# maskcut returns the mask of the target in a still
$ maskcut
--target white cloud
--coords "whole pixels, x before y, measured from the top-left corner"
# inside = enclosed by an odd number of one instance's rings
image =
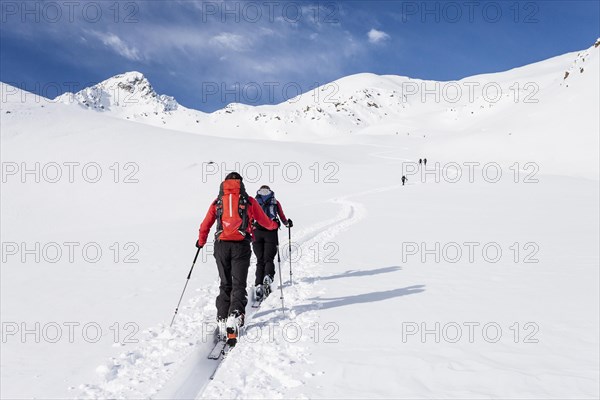
[[[176,25],[173,20],[157,18],[144,23],[112,25],[90,27],[85,25],[65,26],[86,38],[88,43],[79,43],[79,52],[86,51],[89,56],[85,61],[93,68],[108,63],[126,68],[131,60],[149,64],[139,68],[158,83],[170,78],[164,71],[173,71],[177,73],[180,81],[172,85],[176,96],[191,102],[197,102],[194,92],[201,90],[204,82],[228,83],[235,82],[274,82],[278,84],[274,96],[278,102],[293,92],[292,88],[285,94],[283,88],[292,83],[300,85],[302,91],[309,90],[315,82],[324,83],[352,73],[349,61],[368,60],[370,43],[357,35],[356,31],[345,29],[341,23],[295,24],[286,21],[278,22],[264,18],[255,23],[222,23],[219,17],[204,24],[188,23],[184,20]],[[211,107],[220,100],[215,96],[209,101]],[[196,108],[210,107],[203,104],[195,104]],[[168,9],[159,8],[160,13],[169,13]],[[98,49],[110,50],[110,56]],[[143,4],[159,4],[156,2],[147,2]],[[366,30],[358,35],[366,34]]]
[[[390,38],[390,36],[386,33],[382,31],[377,30],[373,27],[367,34],[369,42],[374,44],[379,43],[386,40]]]
[[[232,33],[220,33],[210,38],[210,44],[219,46],[235,51],[242,51],[249,50],[251,43],[250,39],[244,36]]]
[[[112,33],[104,33],[93,31],[92,34],[102,41],[104,45],[110,48],[118,54],[128,59],[133,61],[137,61],[141,60],[140,54],[137,48],[128,45],[116,35]]]

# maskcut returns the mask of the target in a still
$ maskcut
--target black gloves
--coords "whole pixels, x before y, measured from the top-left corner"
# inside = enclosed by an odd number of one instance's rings
[[[288,218],[287,223],[285,226],[289,228],[293,227],[293,223],[291,219],[289,219]]]
[[[197,240],[195,244],[196,248],[201,249],[203,248],[203,246],[199,244],[199,240]]]

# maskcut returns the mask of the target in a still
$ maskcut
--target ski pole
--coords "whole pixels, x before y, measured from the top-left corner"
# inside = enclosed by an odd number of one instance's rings
[[[279,271],[280,285],[281,295],[280,299],[282,300],[282,313],[285,314],[284,298],[283,289],[282,275],[281,270],[281,263],[279,250],[279,246],[277,246],[277,256]]]
[[[173,325],[175,318],[178,312],[179,307],[190,279],[194,266],[196,262],[201,249],[202,248],[198,248],[191,267],[189,272],[182,292],[173,317],[171,322],[170,327]]]
[[[293,285],[292,270],[292,263],[291,254],[292,250],[291,245],[291,228],[292,227],[288,226],[289,240],[288,244],[289,246],[289,252],[290,270],[290,281],[291,285]]]

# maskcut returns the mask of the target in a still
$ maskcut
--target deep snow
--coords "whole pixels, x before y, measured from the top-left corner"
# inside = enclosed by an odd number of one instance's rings
[[[3,256],[1,275],[2,353],[2,398],[147,398],[408,397],[597,398],[599,394],[598,121],[598,47],[571,54],[504,73],[464,79],[469,81],[496,82],[505,87],[520,81],[537,83],[539,103],[467,101],[456,106],[413,99],[400,108],[392,102],[368,107],[369,96],[389,96],[406,77],[351,76],[337,83],[348,110],[330,103],[312,104],[313,111],[301,112],[312,101],[304,96],[298,103],[259,107],[231,106],[236,111],[204,114],[200,130],[191,129],[186,118],[166,113],[164,124],[125,114],[129,109],[95,112],[71,103],[39,101],[2,84],[1,132],[3,173],[16,166],[17,174],[3,176],[1,199]],[[244,171],[251,191],[269,182],[294,223],[294,285],[284,282],[285,315],[276,291],[248,321],[247,338],[225,359],[213,382],[206,379],[215,363],[206,359],[211,335],[205,331],[214,319],[217,272],[210,254],[199,261],[174,328],[167,328],[191,262],[198,225],[216,193],[223,167]],[[33,255],[10,254],[9,244],[31,247],[58,243],[64,255],[55,263],[51,252],[36,263]],[[400,185],[401,172],[425,155],[430,169],[440,163],[440,181],[410,173],[407,186]],[[37,344],[34,335],[6,334],[12,326],[33,328],[36,322],[47,329]],[[94,322],[104,332],[98,343],[89,343],[81,336],[82,325]],[[482,165],[494,162],[501,166],[502,178],[495,184],[484,180]],[[87,261],[79,250],[87,243],[97,243],[103,254],[98,262]],[[434,249],[437,242],[449,252],[438,262],[414,248]],[[99,169],[103,173],[98,183],[88,183],[81,175],[82,166],[97,163],[86,176]],[[21,176],[23,165],[32,169],[38,161],[43,172],[39,184],[32,174]],[[63,337],[51,344],[53,322],[62,326]],[[481,250],[485,244],[503,252],[499,260]],[[73,344],[67,339],[67,322],[77,322]],[[80,242],[70,263],[65,242]],[[79,162],[71,184],[65,162]],[[121,343],[130,332],[137,343],[115,344],[115,330]],[[478,242],[472,263],[465,243]],[[283,251],[283,277],[289,279],[287,252]],[[479,162],[469,183],[467,162]],[[57,183],[51,183],[55,166],[64,174]],[[278,162],[273,179],[269,179],[269,162]],[[258,123],[254,116],[263,113],[270,122]],[[462,179],[451,184],[459,165]],[[282,335],[302,331],[298,340]],[[585,73],[572,66],[585,62]],[[286,232],[281,232],[282,247],[287,243]],[[351,114],[363,117],[358,125]],[[137,263],[124,262],[129,254]],[[216,166],[220,173],[206,174]],[[455,260],[457,246],[463,255]]]

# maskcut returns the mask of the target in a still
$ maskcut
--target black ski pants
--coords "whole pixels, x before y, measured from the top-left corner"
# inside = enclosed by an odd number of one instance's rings
[[[250,264],[251,251],[249,240],[237,241],[223,241],[217,240],[215,243],[214,255],[219,272],[220,282],[220,292],[216,300],[217,316],[220,319],[226,319],[233,311],[237,310],[241,313],[245,313],[245,308],[247,304],[247,296],[246,287],[248,272]]]
[[[268,275],[273,280],[275,273],[274,257],[277,253],[278,241],[278,234],[277,230],[266,230],[256,229],[254,232],[253,251],[257,259],[257,263],[255,279],[255,284],[258,285],[262,284],[264,277]]]

